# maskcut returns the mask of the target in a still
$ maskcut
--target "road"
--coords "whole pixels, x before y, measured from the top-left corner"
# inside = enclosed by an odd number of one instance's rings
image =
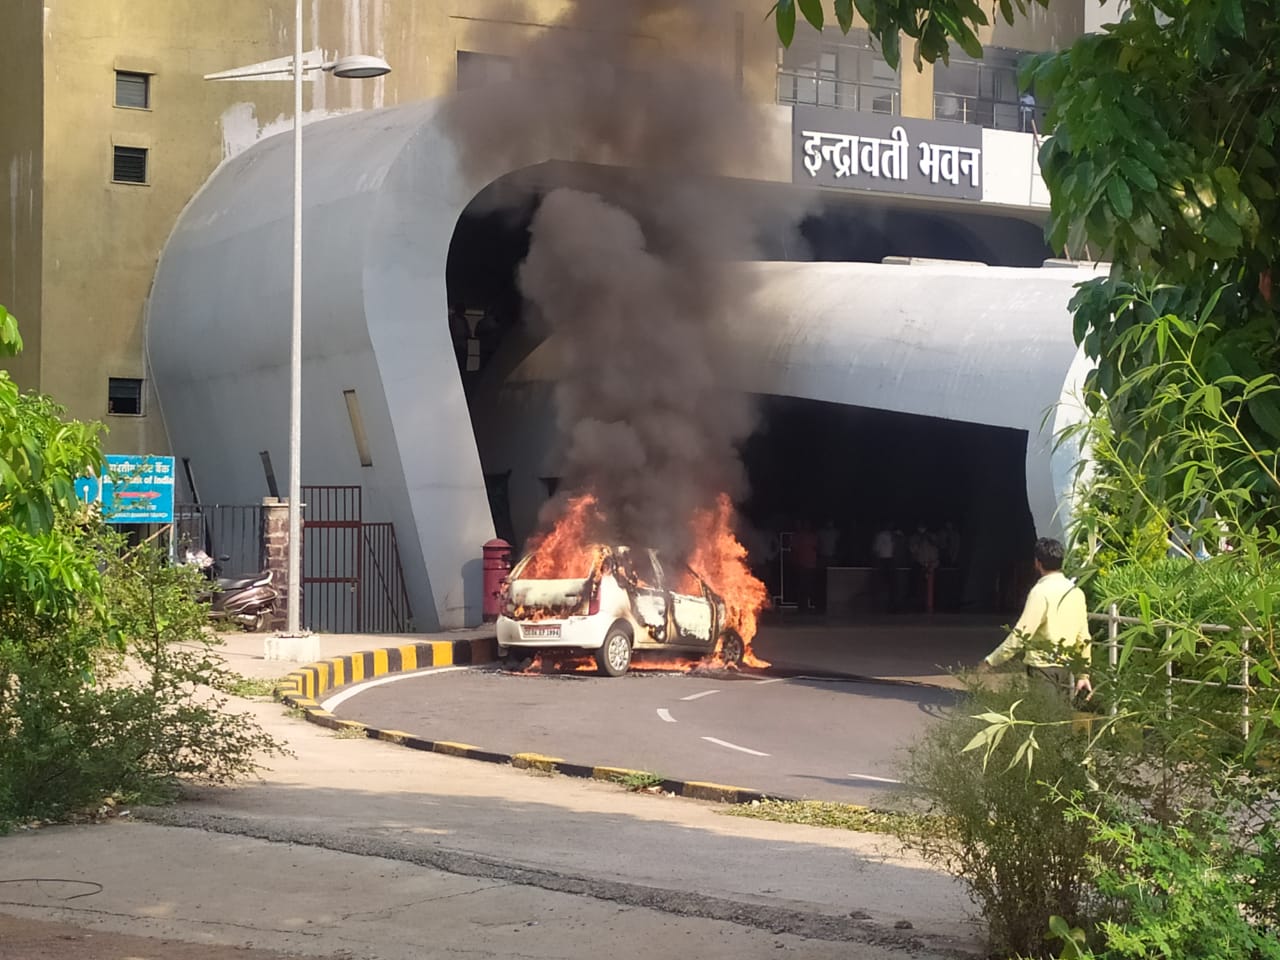
[[[457,740],[504,753],[536,752],[578,763],[644,769],[670,778],[719,782],[779,795],[859,803],[882,801],[896,786],[902,749],[955,701],[952,692],[919,686],[766,676],[636,673],[614,679],[588,675],[511,674],[494,667],[406,674],[400,679],[350,688],[325,702],[340,717],[431,738]]]

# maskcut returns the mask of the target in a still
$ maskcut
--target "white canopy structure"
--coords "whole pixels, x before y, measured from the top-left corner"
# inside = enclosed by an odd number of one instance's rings
[[[463,177],[432,102],[324,120],[305,128],[303,483],[362,485],[366,515],[393,522],[419,628],[455,627],[479,621],[481,601],[480,546],[494,534],[482,466],[448,326],[445,266],[456,223],[481,187],[509,170],[472,171]],[[788,262],[744,265],[759,279],[755,310],[729,332],[729,348],[749,390],[1027,430],[1027,497],[1038,529],[1054,531],[1070,456],[1051,458],[1048,436],[1065,414],[1052,412],[1081,374],[1067,309],[1073,286],[1094,272],[1081,268],[1013,269],[935,262],[890,264]],[[269,138],[221,166],[181,216],[160,262],[149,309],[147,339],[153,375],[174,454],[188,460],[205,502],[252,503],[265,493],[261,453],[268,450],[282,474],[287,451],[292,145],[288,135]],[[550,353],[539,348],[516,368],[512,382],[554,379]],[[356,391],[372,464],[360,465],[345,391]],[[530,147],[528,166],[552,159]]]

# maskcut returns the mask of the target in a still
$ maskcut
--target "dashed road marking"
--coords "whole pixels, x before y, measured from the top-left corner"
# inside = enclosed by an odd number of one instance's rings
[[[386,684],[436,674],[440,674],[470,669],[465,666],[449,666],[451,667],[431,668],[405,673],[398,673],[354,685],[321,702],[321,708],[330,712],[350,698],[369,689]]]
[[[769,757],[769,754],[731,743],[714,737],[704,736],[701,739],[733,750],[759,757]]]
[[[670,723],[678,722],[672,717],[668,709],[664,708],[658,708],[656,712],[661,720]]]
[[[683,701],[692,701],[718,693],[720,691],[712,689],[680,698]]]
[[[864,774],[850,773],[847,777],[862,780],[890,784],[902,784],[903,781],[895,779]]]

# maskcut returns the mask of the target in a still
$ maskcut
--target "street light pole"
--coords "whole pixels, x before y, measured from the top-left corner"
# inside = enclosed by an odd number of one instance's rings
[[[302,364],[301,339],[302,331],[302,140],[303,80],[303,0],[296,0],[295,43],[293,64],[294,110],[293,123],[294,163],[292,302],[292,320],[290,344],[289,473],[288,486],[287,631],[288,636],[300,636],[302,526],[301,521],[301,386]]]
[[[301,483],[302,275],[302,177],[303,77],[310,71],[319,70],[346,79],[376,78],[390,73],[391,67],[381,58],[367,55],[352,55],[324,63],[319,50],[306,55],[303,50],[303,0],[296,0],[294,54],[290,63],[274,60],[207,75],[206,80],[292,79],[294,88],[293,139],[293,215],[292,311],[290,343],[289,466],[288,489],[288,550],[286,564],[286,637],[301,637],[301,558],[302,554]],[[268,641],[268,659],[300,659]],[[273,658],[270,653],[274,648],[281,655]]]

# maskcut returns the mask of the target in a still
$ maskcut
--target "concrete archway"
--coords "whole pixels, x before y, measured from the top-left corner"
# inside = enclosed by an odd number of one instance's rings
[[[361,484],[368,514],[394,522],[418,626],[427,630],[476,622],[481,612],[479,546],[494,534],[481,464],[448,327],[445,265],[456,223],[479,190],[511,169],[461,170],[440,118],[440,104],[430,102],[324,120],[305,129],[303,483]],[[942,264],[783,263],[743,265],[761,276],[755,311],[735,328],[729,345],[752,390],[1011,426],[1030,431],[1027,466],[1028,496],[1038,528],[1055,529],[1057,479],[1039,423],[1061,397],[1075,353],[1065,306],[1084,269],[992,269]],[[259,453],[269,451],[281,473],[287,458],[292,142],[286,134],[263,141],[220,167],[182,215],[161,258],[149,306],[147,341],[152,371],[174,454],[191,460],[207,502],[254,502],[266,492]],[[360,466],[342,391],[357,391],[374,464]],[[512,384],[554,378],[550,350],[538,349],[511,373]],[[514,168],[533,167],[553,159],[532,143]]]

